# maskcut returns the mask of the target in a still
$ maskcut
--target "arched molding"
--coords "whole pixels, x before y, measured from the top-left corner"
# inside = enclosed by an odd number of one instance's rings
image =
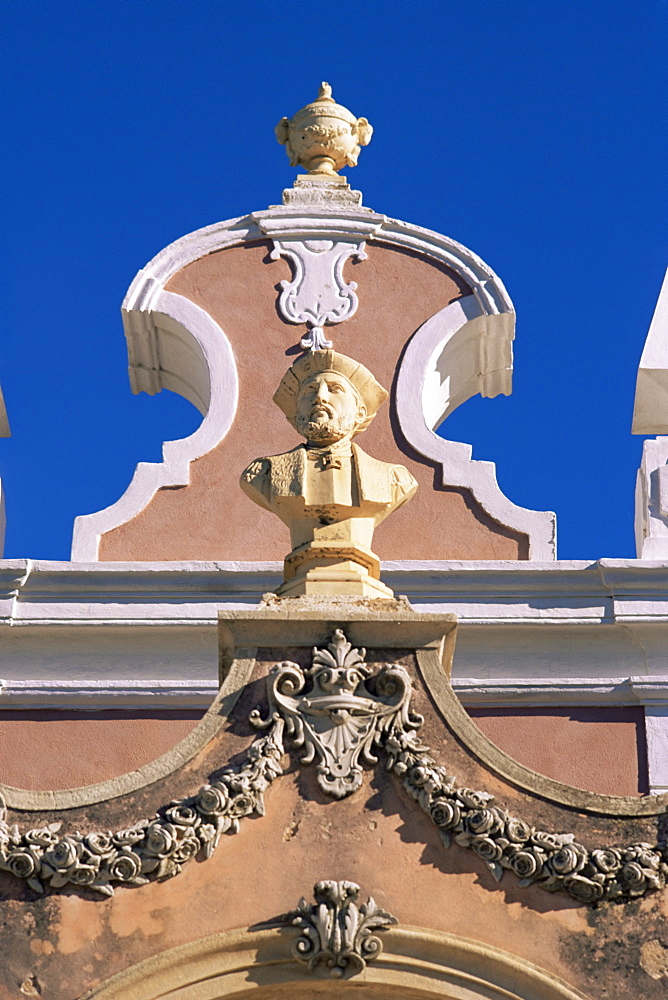
[[[239,658],[234,661],[218,693],[208,710],[197,725],[177,744],[164,754],[136,770],[102,782],[70,789],[37,791],[0,784],[0,794],[9,808],[22,811],[45,812],[77,808],[107,801],[136,791],[170,775],[190,760],[210,742],[223,726],[250,677],[255,662],[254,654],[252,658]]]
[[[578,788],[543,775],[522,764],[502,750],[483,733],[468,714],[454,692],[437,657],[426,650],[416,650],[417,661],[426,686],[449,729],[467,751],[494,774],[518,788],[554,804],[574,809],[585,814],[612,817],[662,816],[668,807],[668,793],[644,795],[640,797],[607,795]]]
[[[164,443],[162,463],[139,463],[127,490],[115,503],[99,512],[77,517],[74,524],[72,560],[79,562],[97,561],[101,537],[110,530],[129,521],[145,508],[159,488],[185,485],[189,482],[190,462],[210,452],[225,436],[233,423],[238,401],[238,375],[231,345],[222,329],[204,310],[181,295],[165,291],[150,283],[136,302],[136,308],[123,309],[128,345],[131,383],[134,392],[146,391],[151,394],[167,388],[185,397],[204,414],[204,419],[195,432],[186,438]]]
[[[433,231],[398,221],[364,208],[336,209],[285,205],[197,230],[168,246],[137,274],[124,300],[122,310],[128,347],[132,391],[154,393],[166,387],[192,401],[206,416],[200,428],[186,440],[165,443],[163,463],[140,463],[124,496],[105,510],[76,518],[72,554],[73,561],[97,561],[100,536],[136,517],[161,487],[187,485],[190,462],[212,449],[228,432],[236,410],[238,383],[232,350],[221,328],[206,312],[183,297],[163,290],[171,278],[183,267],[213,252],[263,239],[286,241],[376,242],[412,252],[451,269],[467,284],[472,293],[436,314],[422,326],[411,342],[400,367],[397,402],[402,430],[410,444],[430,462],[440,463],[446,484],[469,490],[489,516],[503,526],[529,536],[529,559],[555,559],[554,514],[521,508],[507,499],[497,486],[494,463],[473,461],[469,444],[442,441],[433,431],[440,419],[478,391],[488,396],[511,392],[514,315],[512,303],[500,279],[481,259],[459,243]],[[449,386],[439,372],[452,364]],[[419,384],[421,405],[415,407],[415,384]]]
[[[320,997],[336,1000],[396,998],[455,1000],[588,1000],[587,996],[546,970],[508,952],[480,942],[431,929],[398,926],[382,934],[383,950],[379,957],[351,979],[332,979],[325,970],[308,971],[290,958],[290,943],[298,931],[240,929],[227,931],[160,953],[118,974],[85,994],[80,1000],[221,1000],[225,998],[268,1000]]]
[[[501,492],[497,482],[494,462],[472,460],[471,445],[444,439],[433,432],[452,411],[476,393],[486,397],[511,393],[514,317],[511,312],[485,313],[478,297],[471,295],[455,301],[434,315],[421,326],[407,346],[398,375],[396,387],[396,407],[400,426],[407,441],[422,455],[440,465],[443,484],[470,490],[489,515],[504,526],[526,534],[529,539],[529,556],[531,560],[550,561],[556,558],[556,518],[552,512],[533,511],[516,505]]]

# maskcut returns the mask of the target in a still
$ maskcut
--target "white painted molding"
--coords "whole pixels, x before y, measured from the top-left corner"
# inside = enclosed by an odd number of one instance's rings
[[[4,551],[4,545],[6,525],[5,499],[1,480],[0,483],[0,559]],[[1,387],[0,388],[0,437],[7,437],[11,436],[7,413]]]
[[[597,561],[439,561],[402,560],[382,562],[381,575],[397,594],[406,594],[416,609],[457,613],[462,624],[531,624],[541,628],[565,625],[612,625],[657,627],[661,637],[654,650],[646,638],[637,645],[638,663],[652,657],[665,666],[668,632],[668,561],[602,559]],[[282,563],[229,561],[97,562],[22,560],[0,560],[0,625],[74,623],[93,628],[100,624],[145,623],[152,626],[175,622],[214,622],[218,606],[255,607],[264,593],[276,587],[281,580]],[[624,676],[645,673],[641,670],[627,671]]]
[[[664,279],[638,368],[632,427],[632,434],[668,435],[668,270]],[[638,558],[651,560],[668,558],[668,436],[660,436],[644,442],[641,464],[637,476],[635,496],[635,528],[636,550]]]
[[[668,434],[668,271],[667,269],[640,360],[637,377],[633,417],[632,434]]]
[[[0,479],[0,559],[4,552],[4,546],[6,526],[6,519],[5,500],[2,482]]]
[[[107,678],[101,680],[93,678],[73,679],[62,678],[25,680],[0,680],[0,708],[43,710],[48,709],[73,710],[124,710],[128,711],[145,710],[207,710],[218,692],[218,684],[214,681],[206,682],[187,679],[157,679]]]
[[[472,460],[472,446],[439,437],[434,431],[455,408],[477,393],[486,396],[510,394],[512,373],[512,341],[514,334],[514,314],[510,312],[486,314],[479,299],[472,295],[455,301],[427,320],[414,335],[405,352],[396,383],[396,408],[401,429],[407,441],[423,456],[441,465],[442,484],[469,489],[490,516],[504,526],[527,534],[529,538],[529,559],[543,561],[556,559],[556,518],[553,513],[529,510],[513,504],[501,491],[497,483],[494,463]]]
[[[645,721],[648,757],[649,789],[651,794],[659,794],[668,791],[668,704],[647,706],[645,714]]]
[[[497,678],[453,677],[452,686],[465,707],[553,707],[594,706],[599,707],[639,705],[650,707],[668,704],[668,676],[656,676],[606,677],[597,675],[593,677],[568,677],[558,676]]]
[[[219,690],[216,678],[122,678],[92,676],[74,679],[64,677],[25,679],[14,678],[0,679],[0,709],[33,710],[55,709],[66,710],[180,710],[207,710]],[[652,726],[663,726],[659,734],[665,742],[668,756],[668,721],[661,722],[668,710],[668,676],[636,677],[563,677],[559,676],[494,678],[458,677],[452,678],[452,686],[465,708],[587,707],[645,706],[646,718],[659,719],[659,722],[648,723],[648,743]],[[668,790],[668,762],[665,767],[666,781],[660,791]]]
[[[189,481],[190,463],[213,449],[226,435],[233,422],[238,400],[238,377],[232,348],[221,327],[202,309],[183,296],[164,291],[153,284],[136,308],[124,309],[133,391],[157,392],[166,387],[190,400],[205,416],[197,430],[187,438],[163,443],[163,463],[139,463],[127,490],[116,503],[97,513],[76,517],[74,527],[72,557],[73,561],[89,561],[98,559],[99,542],[102,535],[136,516],[161,487],[186,485]]]
[[[220,608],[256,608],[262,594],[274,588],[281,579],[281,563],[202,562],[118,563],[8,560],[0,562],[0,634],[2,651],[0,709],[53,708],[89,710],[154,708],[205,709],[216,691],[218,674],[217,614]],[[406,594],[417,611],[456,613],[460,622],[453,671],[453,685],[465,706],[643,705],[648,709],[668,705],[666,654],[668,647],[668,563],[633,560],[528,563],[523,561],[393,562],[382,565],[383,579],[398,593]]]
[[[529,536],[529,559],[555,559],[555,517],[549,512],[530,511],[513,504],[499,490],[492,462],[472,461],[470,445],[442,440],[432,430],[440,418],[478,391],[486,395],[511,392],[513,307],[501,280],[481,259],[457,242],[432,231],[395,220],[361,207],[327,209],[322,206],[284,205],[211,226],[185,236],[160,252],[135,278],[123,303],[132,390],[153,393],[165,388],[181,393],[207,414],[202,425],[190,438],[165,444],[162,464],[140,463],[126,493],[106,510],[76,518],[71,558],[78,561],[97,560],[100,536],[134,517],[161,486],[187,484],[189,463],[215,446],[229,429],[235,410],[238,387],[231,348],[219,326],[204,311],[182,297],[163,291],[170,278],[185,265],[222,248],[264,238],[274,240],[277,252],[292,243],[320,241],[357,246],[371,240],[412,251],[451,268],[471,289],[473,294],[441,312],[422,327],[411,344],[400,373],[397,403],[404,433],[410,444],[430,461],[440,464],[448,485],[470,490],[494,521]],[[437,376],[444,364],[454,365],[449,388]],[[421,406],[412,384],[419,363],[425,365],[419,376]]]
[[[638,558],[647,560],[668,559],[668,436],[660,436],[644,441],[641,464],[637,474],[635,498],[635,529],[636,551]]]

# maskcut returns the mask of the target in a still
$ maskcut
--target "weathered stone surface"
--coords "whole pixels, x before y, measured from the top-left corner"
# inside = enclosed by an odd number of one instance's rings
[[[30,987],[49,1000],[76,1000],[90,987],[148,957],[223,931],[259,924],[287,911],[308,885],[325,878],[354,880],[403,926],[425,927],[514,953],[518,961],[532,962],[594,1000],[640,996],[657,1000],[666,992],[656,943],[666,940],[668,910],[665,891],[634,901],[589,908],[561,893],[551,894],[507,876],[498,884],[481,857],[456,843],[446,850],[434,822],[382,765],[364,771],[360,790],[336,803],[322,793],[313,768],[303,768],[292,755],[287,774],[267,789],[265,817],[246,820],[237,836],[225,837],[209,861],[188,863],[177,877],[132,888],[118,888],[113,898],[94,899],[65,888],[41,900],[6,873],[1,876],[4,957],[0,973],[0,997],[16,997]],[[419,736],[460,785],[494,794],[498,806],[541,830],[570,832],[588,848],[655,842],[662,834],[656,816],[607,816],[559,804],[515,786],[475,758],[446,725],[420,675],[414,654],[405,649],[370,647],[366,661],[374,672],[387,662],[403,664],[414,682],[413,709],[425,717]],[[215,781],[224,765],[240,760],[254,736],[247,718],[256,706],[266,713],[265,677],[276,662],[289,659],[308,667],[312,653],[306,646],[260,649],[253,677],[218,734],[194,758],[154,784],[112,801],[40,816],[39,822],[61,821],[65,831],[121,829],[173,799],[190,794],[207,779]],[[34,815],[15,813],[11,817],[22,830],[38,824]]]

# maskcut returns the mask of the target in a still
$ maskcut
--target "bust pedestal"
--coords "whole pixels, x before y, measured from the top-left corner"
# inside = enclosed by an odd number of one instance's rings
[[[306,540],[295,546],[284,561],[284,581],[277,591],[278,596],[325,595],[348,595],[354,597],[393,597],[393,591],[380,581],[380,562],[369,546],[375,525],[373,517],[365,518],[352,518],[325,525],[304,521],[299,522],[299,535],[308,534]]]

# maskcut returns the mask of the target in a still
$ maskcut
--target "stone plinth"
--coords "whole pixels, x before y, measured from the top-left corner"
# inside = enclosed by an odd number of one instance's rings
[[[258,648],[311,647],[328,643],[335,629],[342,629],[352,644],[357,647],[431,651],[449,679],[454,651],[457,620],[455,614],[417,613],[405,599],[306,596],[294,598],[278,597],[270,593],[257,609],[249,610],[224,609],[219,612],[219,631],[221,676],[225,677],[235,659],[255,656]]]

